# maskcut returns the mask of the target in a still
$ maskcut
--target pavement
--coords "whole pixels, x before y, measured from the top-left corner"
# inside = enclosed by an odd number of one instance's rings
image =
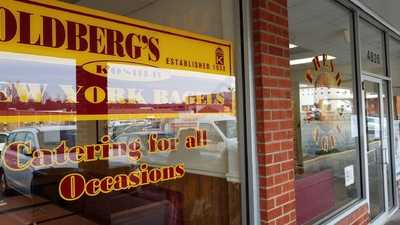
[[[385,225],[400,225],[400,210],[398,210],[390,219]]]

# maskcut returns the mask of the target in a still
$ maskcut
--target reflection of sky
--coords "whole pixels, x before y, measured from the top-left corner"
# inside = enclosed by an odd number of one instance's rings
[[[193,95],[217,93],[228,92],[235,87],[235,80],[234,76],[228,76],[197,72],[178,70],[151,68],[140,66],[130,66],[123,66],[128,73],[121,72],[118,74],[109,74],[108,77],[119,78],[121,79],[108,79],[108,86],[126,89],[130,88],[131,89],[142,90],[141,93],[146,102],[150,103],[155,101],[154,97],[155,93],[154,92],[158,90],[167,91],[170,97],[175,90],[183,101],[185,96]],[[146,78],[134,74],[132,71],[139,71],[147,70],[148,74]],[[111,68],[119,66],[114,64]]]
[[[73,85],[74,88],[76,84],[76,66],[74,60],[70,60],[50,57],[32,56],[32,55],[8,53],[0,52],[0,65],[1,69],[0,78],[0,82],[8,82],[15,83],[17,82],[24,83],[47,84],[46,89],[46,97],[63,97],[64,95],[58,84],[69,85]]]
[[[228,76],[180,70],[163,69],[134,65],[124,65],[110,64],[111,68],[118,69],[116,70],[109,69],[108,80],[108,88],[119,88],[123,90],[123,96],[128,98],[127,89],[133,89],[143,97],[146,103],[161,103],[156,100],[157,93],[162,93],[163,97],[170,98],[168,103],[179,103],[184,100],[186,96],[193,96],[195,95],[228,92],[235,88],[235,80],[234,76]],[[40,84],[42,88],[45,88],[45,99],[58,100],[65,100],[66,96],[60,86],[61,85],[71,86],[71,90],[75,91],[76,83],[76,65],[74,60],[70,60],[58,58],[0,52],[0,66],[3,70],[0,74],[0,90],[9,84],[3,82],[16,83]],[[137,71],[136,75],[131,71]]]

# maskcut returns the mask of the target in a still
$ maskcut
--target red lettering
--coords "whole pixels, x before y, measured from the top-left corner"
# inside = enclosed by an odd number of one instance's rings
[[[178,164],[177,166],[176,164],[175,170],[178,175],[178,177],[183,177],[185,173],[184,164]]]
[[[90,25],[89,28],[90,43],[89,44],[89,52],[94,53],[101,54],[105,54],[105,45],[104,41],[105,37],[105,29],[100,27]]]
[[[156,152],[157,150],[157,145],[156,147],[157,139],[157,134],[149,134],[148,142],[148,146],[149,152]]]
[[[157,38],[151,37],[149,40],[148,46],[151,53],[148,58],[150,60],[156,62],[158,61],[160,57],[159,44],[159,39]]]
[[[130,186],[135,187],[141,184],[141,181],[140,176],[137,172],[134,172],[130,173],[128,177],[129,179]]]
[[[4,14],[4,18],[0,19],[3,21],[0,21],[1,25],[5,24],[4,25],[3,29],[1,31],[3,35],[0,36],[0,41],[5,42],[7,42],[13,39],[16,34],[17,30],[17,22],[12,12],[7,9],[3,7],[0,7],[0,14]]]
[[[136,59],[140,57],[141,55],[141,47],[137,45],[134,44],[134,38],[136,39],[139,44],[140,42],[140,36],[133,33],[131,33],[127,35],[126,39],[125,44],[127,55],[133,59]]]
[[[156,168],[152,169],[149,173],[149,178],[152,184],[153,183],[158,183],[162,178],[162,173],[160,169]]]
[[[20,12],[20,38],[19,43],[33,45],[40,45],[41,39],[40,35],[36,41],[37,42],[31,42],[31,16],[32,14],[24,12]]]
[[[97,179],[91,179],[93,180],[89,180],[86,185],[86,194],[89,196],[95,196],[99,194],[101,190],[100,189],[100,181]]]
[[[139,139],[136,139],[136,140],[128,145],[129,149],[130,149],[129,154],[130,159],[134,161],[137,161],[141,159],[141,144]]]
[[[170,167],[166,167],[162,169],[163,171],[163,178],[164,180],[168,180],[172,178],[174,178],[175,174],[175,172],[174,168]]]
[[[64,163],[67,159],[66,158],[65,149],[66,151],[66,145],[65,141],[63,141],[55,148],[56,152],[56,162],[60,164]]]
[[[66,176],[60,181],[59,186],[59,193],[60,195],[64,200],[71,201],[78,199],[84,194],[85,188],[85,178],[81,175],[77,173],[73,173]]]
[[[28,145],[22,142],[14,142],[7,146],[4,150],[5,151],[3,159],[4,165],[5,166],[9,169],[15,171],[19,171],[27,169],[29,166],[31,162],[31,160],[26,161],[24,164],[21,164],[19,158],[19,154],[23,154],[23,150],[31,151],[30,145]]]
[[[115,55],[115,50],[117,54],[117,55],[121,57],[124,57],[124,49],[122,45],[123,40],[124,42],[124,37],[122,33],[119,31],[109,29],[108,28],[106,32],[107,40],[107,54],[110,55]]]
[[[59,48],[60,47],[64,44],[65,40],[65,29],[62,23],[62,22],[55,18],[44,16],[43,17],[43,45],[47,47]],[[53,26],[55,30],[55,42],[53,39]]]
[[[122,174],[120,175],[116,175],[115,177],[114,190],[119,191],[117,190],[127,189],[128,187],[128,176],[126,175],[122,175]]]
[[[100,188],[101,192],[106,193],[110,193],[112,191],[112,187],[114,183],[114,181],[113,177],[108,176],[101,179],[100,186]]]
[[[67,22],[67,40],[68,38],[67,45],[67,50],[83,51],[87,50],[88,46],[88,42],[87,41],[84,37],[87,33],[87,29],[85,25],[79,23],[68,21]]]
[[[148,165],[146,164],[142,164],[140,165],[141,173],[141,177],[142,185],[144,185],[149,184],[148,177],[148,173],[147,168],[148,170]]]
[[[93,158],[89,158],[89,154],[87,159],[85,159],[85,151],[82,147],[78,146],[74,146],[76,147],[73,147],[67,151],[68,153],[68,157],[70,161],[79,163],[80,161],[89,160],[87,161],[92,160],[92,159]],[[90,157],[92,157],[92,155],[90,155]]]

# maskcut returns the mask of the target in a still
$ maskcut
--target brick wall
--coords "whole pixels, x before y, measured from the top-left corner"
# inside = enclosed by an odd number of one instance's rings
[[[257,133],[257,144],[259,169],[261,224],[275,225],[282,224],[296,224],[295,194],[294,185],[294,133],[292,103],[292,90],[290,76],[289,53],[287,0],[252,0],[253,25],[256,99]],[[368,224],[368,209],[365,205],[341,221],[339,224]]]
[[[366,204],[361,207],[345,218],[338,223],[337,225],[365,225],[369,224],[369,218],[368,209],[368,205]]]
[[[291,94],[291,87],[289,59],[289,52],[287,2],[286,0],[253,0],[253,28],[255,60],[256,105],[257,121],[257,144],[259,165],[260,183],[260,196],[261,218],[262,224],[295,224],[295,214],[293,142],[293,122]]]

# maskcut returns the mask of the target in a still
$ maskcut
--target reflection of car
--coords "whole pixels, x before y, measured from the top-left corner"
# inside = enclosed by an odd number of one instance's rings
[[[109,135],[113,138],[117,136],[122,133],[125,128],[131,125],[129,124],[131,123],[113,122],[115,123],[110,123],[109,127],[110,127],[109,131]]]
[[[64,165],[51,165],[45,168],[37,169],[30,167],[22,171],[13,171],[4,166],[3,166],[2,180],[1,178],[3,191],[7,188],[7,186],[25,195],[31,195],[35,185],[43,185],[43,180],[37,178],[42,175],[46,177],[46,182],[53,182],[63,175],[72,171],[76,171],[79,165],[66,164]],[[7,144],[15,142],[23,142],[31,144],[32,151],[39,149],[52,149],[59,145],[61,141],[66,141],[67,146],[74,146],[75,144],[76,126],[47,126],[49,127],[27,128],[16,129],[10,132],[7,140]],[[18,156],[22,162],[29,160],[32,156],[32,152],[22,152]],[[2,158],[5,156],[2,153]]]
[[[126,143],[128,144],[132,142],[136,139],[140,139],[142,145],[141,150],[144,156],[148,155],[147,144],[148,146],[148,138],[150,133],[153,133],[157,134],[157,139],[164,138],[169,138],[174,137],[174,134],[169,133],[155,132],[143,131],[141,132],[136,132],[126,133],[120,134],[120,135],[113,139],[113,143]],[[132,164],[127,157],[113,157],[111,154],[108,163],[110,168],[120,167],[128,164]],[[156,153],[158,154],[154,154],[152,158],[155,159],[155,157],[163,157],[168,156],[168,153]]]
[[[132,133],[144,131],[159,131],[159,124],[158,124],[153,121],[153,123],[149,121],[141,120],[137,120],[133,121],[123,121],[125,122],[115,121],[109,124],[109,135],[114,139],[118,136],[122,134]]]
[[[232,116],[216,116],[214,117],[204,117],[199,120],[199,129],[203,129],[207,131],[209,139],[208,147],[204,149],[200,149],[201,160],[198,161],[200,162],[196,162],[196,166],[201,170],[206,169],[206,173],[210,172],[213,173],[214,171],[218,173],[222,172],[228,181],[239,182],[239,155],[238,150],[237,129],[237,125],[236,118]],[[204,157],[206,154],[214,151],[218,151],[223,153],[223,157],[218,159],[214,157]],[[207,161],[211,161],[208,165]]]
[[[99,223],[104,225],[104,221],[109,221],[113,224],[131,224],[136,215],[141,214],[139,223],[152,224],[172,224],[180,214],[178,206],[180,199],[179,193],[156,187],[141,187],[138,192],[135,188],[130,193],[124,192],[118,192],[84,198],[69,203],[63,206],[72,211],[79,211],[79,215]],[[104,177],[106,172],[107,175],[120,174],[121,169],[125,169],[127,167],[126,163],[117,163],[118,171],[113,171],[111,167],[96,167],[93,171],[88,168],[79,168],[77,164],[67,163],[63,165],[50,165],[37,169],[30,167],[21,171],[12,171],[4,166],[1,178],[1,195],[9,187],[23,195],[30,197],[34,199],[40,196],[56,202],[61,201],[58,194],[58,185],[61,178],[70,173],[77,172],[85,176]],[[66,141],[67,147],[76,146],[76,140],[77,130],[75,126],[47,126],[49,127],[26,128],[18,129],[11,131],[6,143],[20,142],[31,143],[31,151],[21,150],[18,155],[20,161],[29,160],[32,156],[32,152],[39,149],[53,149],[59,145],[61,141]],[[65,219],[63,224],[74,224],[74,220],[63,216],[61,219]],[[89,205],[93,206],[80,211],[82,205]],[[68,216],[78,216],[68,212]],[[87,220],[86,224],[96,224]],[[126,138],[121,136],[121,142]],[[81,218],[77,223],[82,224]],[[46,206],[53,205],[46,202]],[[103,160],[96,161],[102,163]],[[5,154],[3,152],[2,160]],[[113,159],[109,160],[114,163]],[[170,210],[173,206],[174,210]]]
[[[0,133],[0,152],[2,151],[7,141],[8,133]]]
[[[177,137],[179,141],[177,147],[177,151],[152,154],[151,155],[143,154],[143,161],[155,166],[172,165],[170,164],[184,163],[186,171],[190,173],[226,178],[227,180],[237,182],[239,177],[239,168],[238,147],[236,127],[236,121],[235,117],[225,116],[216,116],[214,117],[209,117],[199,118],[195,126],[190,128],[186,127],[177,130]],[[207,145],[190,150],[187,149],[185,145],[185,139],[189,136],[196,136],[196,129],[206,130],[207,136]]]
[[[378,138],[379,139],[380,137],[380,133],[381,131],[380,126],[381,128],[380,122],[380,118],[378,117],[367,117],[367,134],[370,141],[372,141]]]

